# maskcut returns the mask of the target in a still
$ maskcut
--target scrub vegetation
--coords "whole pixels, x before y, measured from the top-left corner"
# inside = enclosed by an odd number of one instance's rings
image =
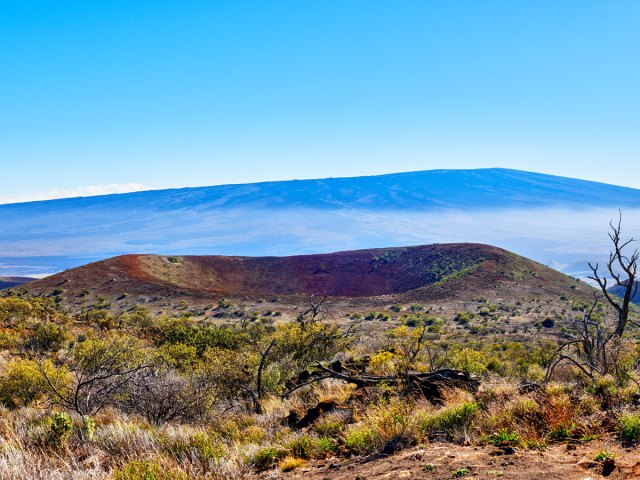
[[[536,308],[536,304],[475,300],[474,307],[446,318],[417,303],[391,302],[384,311],[353,312],[336,319],[324,298],[307,297],[294,318],[283,318],[266,309],[250,311],[222,298],[214,308],[241,313],[213,322],[182,315],[153,314],[140,304],[123,313],[112,313],[103,299],[74,313],[59,301],[65,286],[42,298],[15,292],[0,299],[0,347],[2,351],[0,386],[0,470],[5,478],[228,479],[294,472],[314,462],[383,456],[434,443],[499,449],[504,452],[543,450],[562,443],[583,444],[607,438],[620,448],[640,442],[639,339],[634,308],[622,297],[595,295],[592,303],[573,297],[570,289],[562,301],[571,306],[561,318],[542,317],[515,335],[503,335],[494,323],[512,316],[512,309]],[[621,262],[633,284],[637,254],[623,254],[614,228],[612,262]],[[621,458],[611,449],[592,453],[594,468],[610,468]],[[420,469],[456,478],[473,474],[465,465],[443,473],[443,467],[428,462]]]

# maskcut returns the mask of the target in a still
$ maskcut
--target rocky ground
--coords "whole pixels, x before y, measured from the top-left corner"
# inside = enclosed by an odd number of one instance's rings
[[[616,479],[640,479],[640,448],[621,448],[619,443],[612,441],[594,441],[581,444],[563,444],[553,445],[541,450],[517,450],[486,447],[460,446],[436,443],[403,451],[391,456],[371,459],[355,458],[348,460],[331,459],[311,462],[292,472],[284,473],[277,471],[265,472],[260,478],[267,479],[344,480],[421,479],[428,480],[460,478],[468,480],[485,480],[498,478],[524,480],[582,480],[607,478]],[[615,455],[613,465],[595,461],[596,454],[605,450]]]

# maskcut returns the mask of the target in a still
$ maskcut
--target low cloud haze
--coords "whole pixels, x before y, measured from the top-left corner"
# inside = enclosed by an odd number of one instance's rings
[[[95,223],[94,218],[66,213],[51,213],[45,230],[42,225],[31,224],[28,218],[23,219],[19,236],[6,233],[0,241],[0,250],[11,254],[2,260],[0,271],[4,274],[50,273],[101,258],[124,253],[258,255],[286,255],[316,253],[353,249],[438,243],[473,242],[495,245],[531,258],[575,276],[584,277],[587,271],[586,261],[606,261],[610,246],[608,236],[610,219],[617,219],[618,210],[611,208],[581,210],[559,209],[504,209],[469,212],[452,210],[408,211],[327,210],[282,208],[201,210],[179,210],[162,213],[140,211],[137,218],[112,216]],[[623,231],[624,236],[640,237],[640,209],[624,210]]]
[[[7,204],[58,199],[67,198],[95,196],[128,193],[147,190],[141,183],[111,183],[113,184],[93,185],[89,185],[71,189],[55,189],[47,192],[14,196],[0,196],[0,204]]]

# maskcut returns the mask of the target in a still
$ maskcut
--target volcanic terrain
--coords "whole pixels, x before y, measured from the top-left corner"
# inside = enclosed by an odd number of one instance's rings
[[[143,255],[124,255],[76,268],[24,285],[33,296],[54,296],[71,311],[78,311],[99,304],[113,312],[123,312],[140,303],[155,312],[191,309],[191,314],[197,316],[215,316],[213,304],[224,298],[245,306],[274,303],[284,316],[302,306],[311,297],[329,297],[328,303],[342,313],[396,304],[432,306],[440,311],[456,310],[463,304],[482,299],[499,304],[530,300],[550,302],[567,295],[587,299],[593,288],[570,277],[528,259],[495,247],[478,244],[437,244],[421,246],[350,251],[324,254],[283,257],[169,256]]]

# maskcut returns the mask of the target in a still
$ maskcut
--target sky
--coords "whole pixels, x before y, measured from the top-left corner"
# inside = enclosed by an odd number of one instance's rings
[[[299,178],[351,176],[441,168],[506,167],[575,177],[640,188],[640,28],[640,0],[425,1],[341,0],[294,1],[224,0],[57,1],[0,0],[0,202],[150,189]]]

